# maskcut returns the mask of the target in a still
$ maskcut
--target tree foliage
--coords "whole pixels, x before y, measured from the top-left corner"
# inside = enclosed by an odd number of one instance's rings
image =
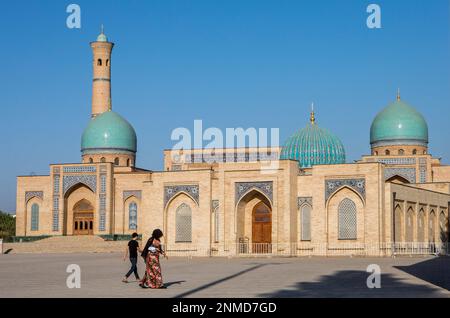
[[[11,237],[15,235],[15,228],[16,224],[15,219],[12,215],[0,211],[0,238],[2,238],[6,239]]]

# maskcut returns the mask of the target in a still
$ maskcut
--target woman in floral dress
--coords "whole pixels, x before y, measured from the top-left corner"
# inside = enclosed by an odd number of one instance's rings
[[[155,229],[152,234],[151,238],[148,240],[146,245],[141,255],[144,257],[146,264],[146,268],[144,276],[139,285],[143,288],[153,288],[151,289],[165,288],[162,278],[160,262],[159,260],[160,254],[167,258],[167,257],[161,246],[161,238],[163,235],[162,231],[158,229]]]

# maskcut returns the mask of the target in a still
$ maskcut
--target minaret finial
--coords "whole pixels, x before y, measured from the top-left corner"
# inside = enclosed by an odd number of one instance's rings
[[[111,111],[112,110],[111,99],[110,97],[108,100],[108,111]]]
[[[400,96],[400,88],[398,88],[397,93],[397,101],[400,101],[401,97]]]
[[[315,118],[314,107],[314,103],[311,103],[311,107],[310,120],[311,124],[314,125],[315,123]]]
[[[104,34],[104,26],[105,25],[101,24],[101,34]]]

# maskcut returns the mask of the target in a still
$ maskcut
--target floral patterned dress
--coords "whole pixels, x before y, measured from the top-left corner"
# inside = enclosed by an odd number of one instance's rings
[[[146,259],[146,268],[144,276],[140,283],[141,287],[155,289],[160,288],[164,286],[162,278],[161,269],[159,258],[161,252],[159,247],[156,252],[148,252]]]

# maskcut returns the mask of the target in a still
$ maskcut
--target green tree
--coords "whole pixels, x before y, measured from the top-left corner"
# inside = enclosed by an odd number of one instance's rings
[[[15,227],[16,225],[15,218],[9,214],[0,211],[0,238],[7,239],[15,235]]]

